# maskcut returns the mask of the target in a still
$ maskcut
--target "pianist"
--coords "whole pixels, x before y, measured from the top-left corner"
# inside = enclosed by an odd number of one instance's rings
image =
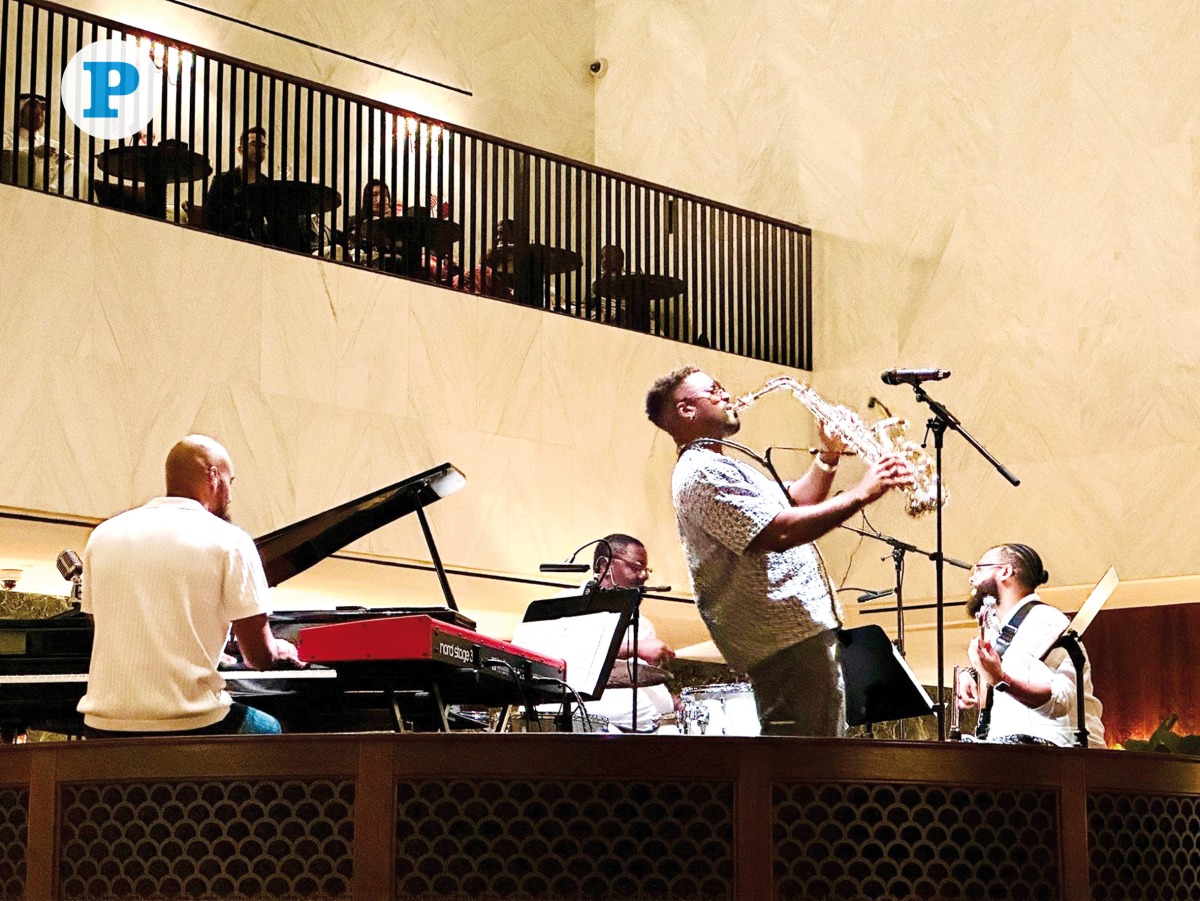
[[[281,731],[277,719],[232,701],[216,668],[231,628],[246,664],[261,670],[299,665],[294,645],[273,636],[268,623],[267,585],[260,558],[251,536],[228,521],[233,467],[227,451],[211,438],[194,434],[177,442],[166,459],[166,495],[105,521],[94,530],[84,551],[82,610],[93,618],[95,633],[87,693],[79,703],[89,737],[125,737],[136,734],[194,735],[275,733]]]

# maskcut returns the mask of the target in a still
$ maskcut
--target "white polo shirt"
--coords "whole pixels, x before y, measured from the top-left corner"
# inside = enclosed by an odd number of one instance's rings
[[[213,515],[194,499],[162,496],[100,524],[91,534],[83,556],[82,610],[94,616],[95,632],[87,693],[77,706],[88,726],[111,731],[178,731],[205,727],[224,719],[232,702],[216,669],[233,621],[269,612],[265,574],[254,542],[245,531]]]

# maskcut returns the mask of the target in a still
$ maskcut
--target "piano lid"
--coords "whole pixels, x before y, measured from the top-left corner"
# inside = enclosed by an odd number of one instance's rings
[[[465,475],[451,464],[445,463],[424,472],[265,535],[255,541],[263,563],[268,585],[274,586],[300,573],[378,528],[452,494],[465,484]]]

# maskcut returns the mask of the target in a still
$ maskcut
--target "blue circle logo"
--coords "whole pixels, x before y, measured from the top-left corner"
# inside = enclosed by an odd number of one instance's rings
[[[160,107],[162,95],[161,76],[146,50],[131,42],[113,39],[88,44],[72,58],[63,72],[61,84],[62,103],[69,117],[84,132],[98,139],[115,140],[126,139],[138,133],[151,121]]]

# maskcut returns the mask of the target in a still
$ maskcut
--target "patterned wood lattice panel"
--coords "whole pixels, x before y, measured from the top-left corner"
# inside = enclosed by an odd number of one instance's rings
[[[328,899],[349,897],[353,872],[353,820],[355,787],[352,781],[291,781],[169,782],[109,785],[69,784],[62,786],[59,880],[62,898],[299,898]]]
[[[1054,899],[1059,897],[1057,803],[1054,791],[959,789],[897,784],[854,784],[806,785],[773,785],[775,898],[781,899]]]
[[[730,783],[583,781],[546,781],[470,781],[400,783],[397,787],[397,895],[406,901],[442,901],[461,898],[536,901],[555,899],[639,899],[734,900],[733,787]]]
[[[23,899],[26,879],[27,826],[29,795],[28,789],[0,787],[0,899]]]
[[[1149,796],[1118,794],[1091,794],[1087,798],[1089,833],[1091,897],[1097,901],[1119,901],[1164,899],[1200,899],[1200,795],[1167,795]]]

